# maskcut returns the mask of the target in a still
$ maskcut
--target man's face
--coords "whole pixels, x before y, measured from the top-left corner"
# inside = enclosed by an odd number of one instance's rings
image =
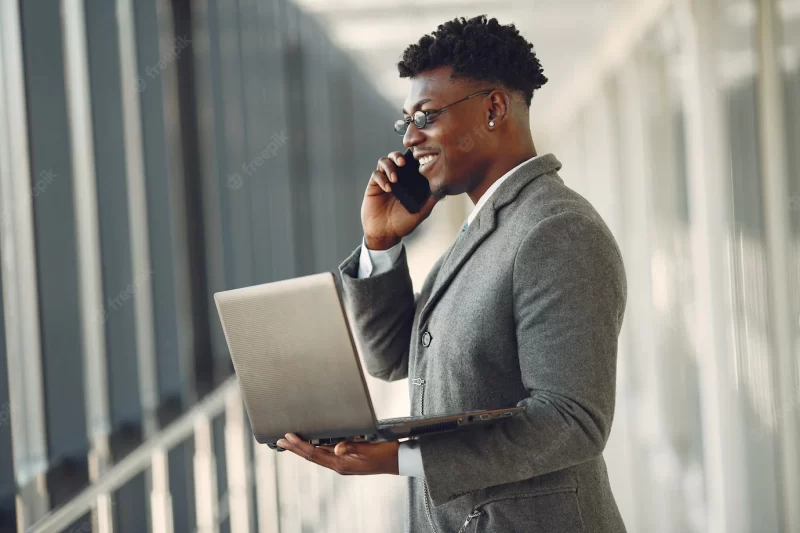
[[[487,94],[480,94],[446,109],[430,117],[425,127],[420,129],[411,121],[403,139],[403,145],[412,150],[418,160],[421,154],[437,154],[433,160],[420,166],[420,172],[428,179],[433,195],[442,198],[447,195],[455,195],[469,191],[480,182],[488,162],[487,154],[491,154],[490,139],[485,129],[489,110],[486,101]],[[484,87],[461,80],[453,81],[449,79],[452,67],[440,67],[412,78],[409,95],[404,104],[403,118],[407,119],[417,110],[436,110],[482,90],[491,89],[488,85]]]

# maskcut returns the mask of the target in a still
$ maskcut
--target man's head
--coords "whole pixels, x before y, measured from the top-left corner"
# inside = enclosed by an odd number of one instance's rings
[[[412,120],[403,138],[404,146],[412,148],[417,159],[423,154],[438,154],[433,161],[421,167],[420,171],[430,182],[432,193],[440,198],[473,190],[497,161],[507,157],[512,160],[514,155],[532,147],[528,113],[533,93],[547,82],[532,45],[522,37],[512,24],[502,26],[496,19],[479,16],[468,20],[462,17],[439,25],[438,29],[407,48],[397,66],[401,77],[411,79],[410,92],[403,109],[403,118],[408,120],[415,111],[436,110],[481,91],[492,91],[477,95],[431,115],[423,128],[418,128]]]

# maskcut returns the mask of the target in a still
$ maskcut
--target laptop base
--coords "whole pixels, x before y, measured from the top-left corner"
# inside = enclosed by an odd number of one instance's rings
[[[424,417],[406,417],[378,420],[378,429],[373,433],[368,433],[334,437],[327,436],[320,438],[297,436],[316,446],[325,445],[334,445],[342,441],[361,442],[382,442],[398,440],[404,438],[459,430],[470,427],[491,425],[504,419],[509,418],[524,411],[524,407],[512,407],[514,408],[473,411],[449,415],[436,415]],[[269,447],[277,451],[286,451],[274,442],[266,442]]]

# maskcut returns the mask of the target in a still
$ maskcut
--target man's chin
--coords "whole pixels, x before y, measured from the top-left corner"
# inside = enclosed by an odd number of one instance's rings
[[[435,180],[433,183],[429,183],[431,191],[430,195],[440,200],[451,194],[447,185],[443,183],[437,183]]]
[[[437,201],[441,201],[442,200],[447,196],[448,196],[448,192],[444,189],[437,189],[431,191],[431,196],[436,197]]]

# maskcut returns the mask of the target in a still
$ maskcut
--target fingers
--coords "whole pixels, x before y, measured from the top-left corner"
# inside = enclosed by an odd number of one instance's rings
[[[387,157],[379,158],[377,170],[381,170],[388,178],[392,182],[397,182],[397,167],[405,165],[405,159],[400,152],[395,151],[390,153]]]
[[[399,445],[398,441],[373,443],[342,441],[335,446],[314,446],[291,433],[286,435],[286,439],[280,439],[277,444],[283,448],[309,461],[334,471],[341,475],[398,474],[398,465],[397,456]]]
[[[400,151],[395,151],[388,154],[388,158],[392,160],[396,166],[404,166],[406,161],[404,155]],[[391,181],[397,181],[396,180]]]
[[[336,455],[335,448],[337,448],[333,445],[317,445],[314,447],[320,450],[323,450],[333,456]]]
[[[342,456],[348,454],[356,453],[355,447],[356,446],[352,444],[345,441],[336,444],[334,450],[334,454],[337,456]]]
[[[337,459],[334,454],[322,447],[317,447],[301,439],[292,433],[286,435],[286,439],[280,439],[277,444],[289,451],[309,461],[338,472],[336,461]]]
[[[356,454],[357,450],[351,442],[349,446],[347,442],[341,442],[334,446],[330,445],[319,445],[318,447],[336,456],[341,456],[351,454]]]
[[[393,182],[397,182],[397,175],[396,171],[397,167],[395,161],[388,157],[384,157],[378,160],[378,169],[383,173],[385,177],[388,177],[389,181]],[[390,191],[390,187],[389,189],[386,191]]]
[[[378,163],[378,169],[383,171],[386,176],[388,176],[391,182],[397,182],[398,178],[397,173],[397,167],[405,165],[405,159],[400,152],[391,152],[388,156],[380,159]]]
[[[388,157],[383,157],[378,160],[376,171],[371,174],[371,183],[375,183],[379,187],[386,192],[391,192],[391,183],[397,182],[398,179],[396,170],[398,166],[404,166],[406,162],[402,152],[396,151],[388,154]]]
[[[370,185],[374,184],[373,183],[383,191],[387,193],[391,192],[390,182],[383,170],[377,170],[372,173],[370,180]],[[368,189],[369,192],[369,186]]]

